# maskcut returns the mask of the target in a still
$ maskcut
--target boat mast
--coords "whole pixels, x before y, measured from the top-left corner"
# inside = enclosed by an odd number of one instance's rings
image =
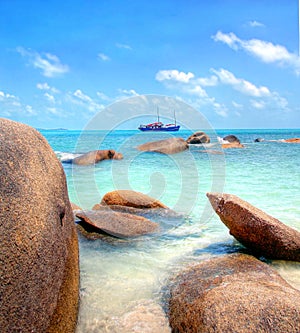
[[[175,127],[176,125],[176,121],[175,108],[174,110],[174,117]]]
[[[159,122],[159,107],[157,107],[157,122]]]

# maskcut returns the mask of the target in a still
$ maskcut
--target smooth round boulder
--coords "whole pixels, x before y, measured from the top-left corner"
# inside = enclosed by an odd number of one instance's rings
[[[232,254],[225,256],[209,259],[188,268],[175,277],[170,289],[169,308],[169,320],[172,332],[187,333],[212,332],[216,333],[233,332],[237,333],[270,332],[283,332],[296,333],[300,332],[300,291],[293,288],[272,268],[266,264],[251,256],[243,254]]]
[[[145,209],[146,208],[168,208],[158,200],[142,193],[130,190],[117,190],[106,193],[102,199],[101,204],[104,205],[115,205],[126,206]]]
[[[0,292],[0,327],[2,333],[21,332],[53,333],[62,332],[70,333],[75,331],[77,320],[79,292],[78,240],[71,207],[68,196],[66,180],[63,168],[52,149],[40,133],[31,127],[5,119],[0,119],[0,171],[1,175],[0,190],[0,261],[1,265]]]
[[[208,135],[204,132],[199,131],[197,132],[196,132],[190,136],[189,137],[186,141],[189,144],[197,144],[210,143],[210,139]]]
[[[184,139],[180,138],[172,137],[172,138],[161,140],[146,143],[138,146],[137,149],[141,151],[154,152],[156,152],[164,154],[173,154],[181,152],[188,149],[188,145]]]
[[[113,159],[115,160],[119,160],[123,158],[122,154],[117,152],[114,150],[94,150],[96,151],[91,151],[82,155],[79,156],[71,160],[70,162],[77,165],[90,165],[95,164],[100,162],[100,161]]]
[[[256,253],[271,259],[278,259],[296,261],[300,261],[300,232],[286,225],[277,219],[269,215],[245,201],[234,195],[223,193],[206,193],[211,205],[222,221],[229,229],[231,234],[241,243]]]

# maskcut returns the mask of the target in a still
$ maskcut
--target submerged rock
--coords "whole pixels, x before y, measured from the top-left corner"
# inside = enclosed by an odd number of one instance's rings
[[[196,132],[190,136],[189,137],[186,141],[189,144],[197,144],[210,143],[210,139],[208,135],[204,132],[198,131],[200,132]]]
[[[111,210],[104,211],[100,210],[93,210],[89,211],[84,211],[76,212],[76,216],[83,222],[87,224],[91,227],[93,232],[97,231],[111,235],[118,238],[126,238],[139,236],[152,233],[158,230],[158,224],[151,221],[145,218],[140,216],[136,216],[132,214],[125,213],[115,212]]]
[[[284,142],[291,143],[300,143],[300,138],[293,138],[289,139],[285,139]]]
[[[241,144],[237,142],[234,142],[226,144],[222,144],[222,148],[224,149],[233,148],[244,148],[244,145]]]
[[[122,154],[117,152],[114,150],[94,150],[96,151],[91,151],[82,155],[79,156],[69,161],[71,163],[78,165],[90,165],[95,164],[101,161],[110,159],[119,160],[123,158]]]
[[[262,142],[266,140],[262,138],[261,138],[257,138],[253,141],[256,142]]]
[[[74,332],[77,320],[79,289],[78,242],[71,206],[68,197],[66,179],[62,166],[52,149],[39,132],[28,126],[4,119],[0,119],[0,149],[1,153],[0,164],[1,175],[0,190],[0,260],[1,264],[0,293],[0,327],[2,333],[21,332]]]
[[[188,145],[186,141],[184,140],[185,139],[172,137],[168,139],[151,142],[146,143],[138,146],[137,149],[141,151],[154,152],[156,152],[166,154],[172,154],[181,152],[188,149]]]
[[[126,206],[145,209],[146,208],[168,208],[158,200],[142,193],[130,190],[117,190],[106,193],[102,199],[101,204],[104,205],[115,205]]]
[[[218,193],[206,193],[212,206],[223,222],[229,229],[231,234],[241,243],[255,252],[268,258],[277,259],[300,261],[300,232],[284,224],[278,220],[246,202],[234,195]]]
[[[251,256],[243,254],[233,254],[207,260],[180,273],[171,287],[169,305],[169,319],[172,332],[183,333],[213,332],[217,333],[232,332],[238,333],[267,332],[283,332],[296,333],[300,332],[300,292],[289,285],[275,270]]]

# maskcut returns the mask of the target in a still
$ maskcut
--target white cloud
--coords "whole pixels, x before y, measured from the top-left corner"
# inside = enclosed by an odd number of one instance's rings
[[[236,108],[238,109],[242,109],[244,106],[241,104],[234,101],[232,101],[232,105]]]
[[[55,97],[52,95],[48,93],[45,93],[44,95],[49,102],[55,104]]]
[[[104,107],[104,105],[98,103],[90,97],[82,92],[80,89],[77,89],[74,93],[70,95],[70,98],[71,102],[87,109],[91,112],[94,113],[99,111],[103,109]]]
[[[132,47],[126,44],[118,43],[116,43],[116,47],[125,49],[132,50]]]
[[[41,70],[42,74],[43,75],[47,77],[55,77],[66,73],[69,72],[69,67],[66,65],[62,64],[60,60],[57,56],[50,53],[43,53],[41,54],[35,51],[30,50],[26,50],[26,49],[22,47],[18,47],[17,52],[21,54],[23,57],[28,58],[29,62],[33,67]]]
[[[265,41],[257,39],[243,40],[239,38],[233,33],[224,34],[219,30],[216,35],[212,36],[215,41],[219,41],[225,43],[230,47],[235,50],[241,49],[245,51],[254,56],[263,62],[268,63],[272,63],[276,64],[280,66],[285,66],[290,67],[294,70],[297,75],[300,75],[300,58],[297,54],[291,53],[282,45],[276,45],[270,42]]]
[[[265,101],[259,100],[250,100],[251,105],[253,108],[260,109],[264,109],[266,105]]]
[[[111,101],[111,98],[102,92],[98,92],[96,93],[99,98],[104,101]]]
[[[44,82],[46,83],[37,83],[36,87],[38,87],[36,88],[40,90],[51,91],[53,93],[59,93],[59,90],[54,87],[51,87],[47,84],[49,83]]]
[[[254,20],[252,21],[248,21],[248,25],[251,27],[264,27],[266,26],[262,23],[258,21]]]
[[[99,53],[98,56],[99,59],[103,61],[110,61],[111,60],[110,57],[103,53]]]
[[[160,70],[156,75],[156,80],[159,81],[163,81],[168,80],[181,82],[186,83],[188,83],[190,79],[194,78],[194,74],[190,72],[186,73],[182,72],[180,72],[177,70]]]
[[[270,90],[267,87],[263,86],[258,87],[256,86],[252,83],[244,79],[238,78],[236,78],[234,74],[227,70],[223,69],[217,70],[213,69],[213,71],[218,77],[221,83],[229,85],[233,87],[234,89],[239,91],[247,95],[257,97],[270,96],[271,94]]]
[[[36,113],[33,108],[33,107],[29,105],[25,105],[20,101],[19,97],[13,95],[5,92],[4,91],[0,91],[0,116],[3,116],[8,117],[14,114],[20,114],[28,116],[32,116],[37,114]]]

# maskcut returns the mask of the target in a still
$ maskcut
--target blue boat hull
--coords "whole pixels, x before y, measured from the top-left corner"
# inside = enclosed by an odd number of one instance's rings
[[[159,127],[155,128],[145,127],[139,127],[138,129],[142,131],[168,131],[166,132],[173,131],[178,131],[180,127],[181,126],[171,126],[173,127],[169,126],[171,127]]]

